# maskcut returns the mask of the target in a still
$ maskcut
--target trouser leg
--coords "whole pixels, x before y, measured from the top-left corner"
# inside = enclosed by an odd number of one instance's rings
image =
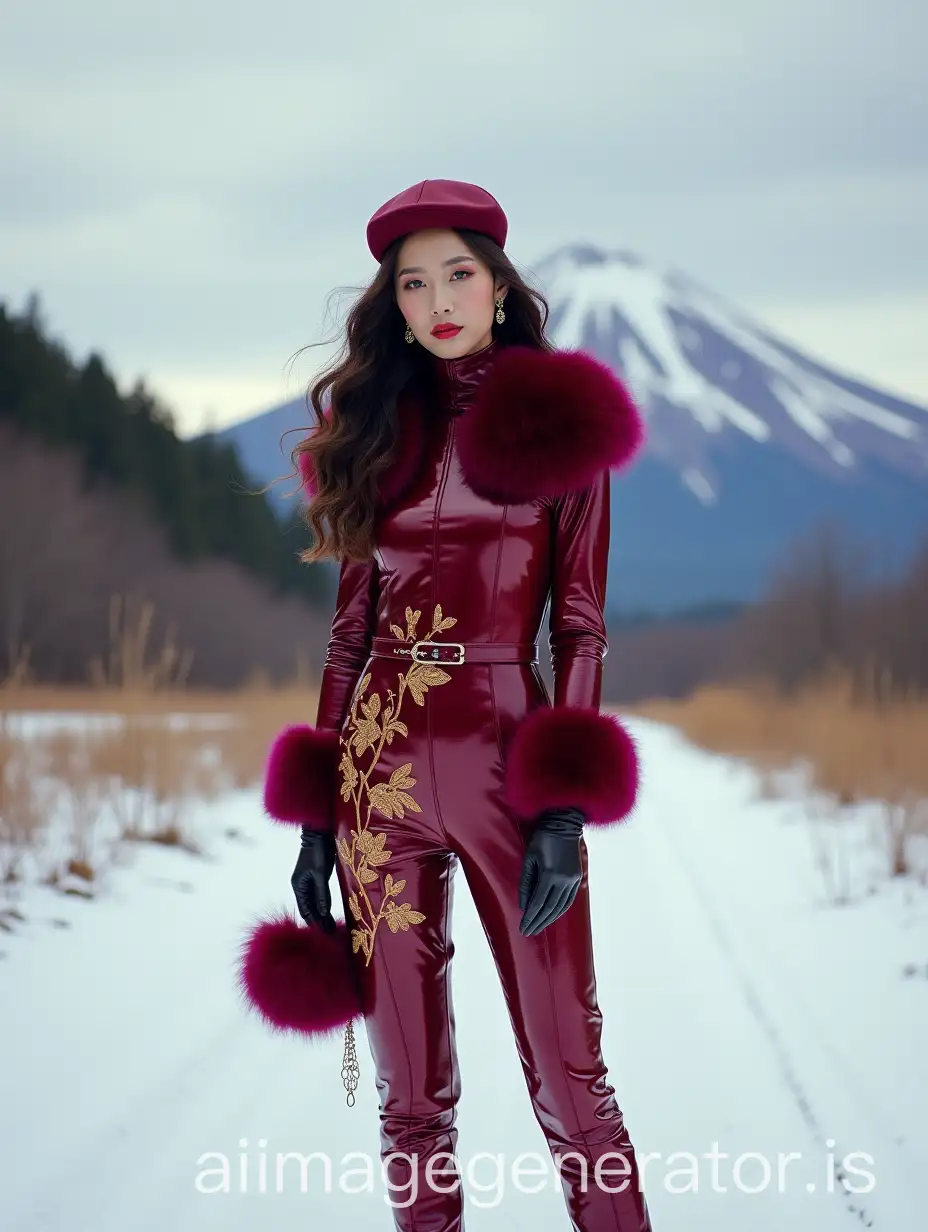
[[[361,850],[348,816],[338,828],[340,843],[339,875],[348,923],[360,937],[356,956],[365,1008],[365,1021],[380,1100],[381,1157],[396,1227],[400,1232],[459,1232],[463,1227],[460,1176],[455,1162],[457,1151],[456,1118],[460,1087],[450,986],[450,964],[453,953],[450,931],[456,858],[415,828],[415,820],[372,820]]]
[[[591,935],[586,843],[582,846],[583,880],[573,905],[562,917],[533,938],[520,935],[518,889],[526,838],[516,822],[500,809],[483,807],[457,833],[461,862],[492,951],[506,1000],[535,1116],[542,1128],[554,1160],[561,1159],[560,1172],[568,1210],[575,1232],[650,1232],[651,1227],[639,1179],[635,1153],[601,1054],[602,1015],[598,1007]],[[596,1182],[596,1161],[601,1161],[601,1181]]]

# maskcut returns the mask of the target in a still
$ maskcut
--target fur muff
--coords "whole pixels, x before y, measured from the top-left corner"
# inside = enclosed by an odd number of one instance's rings
[[[458,435],[458,452],[464,479],[478,496],[495,503],[522,503],[545,497],[555,497],[586,486],[604,469],[624,468],[640,450],[645,440],[644,423],[628,390],[608,366],[583,351],[542,352],[523,346],[503,347],[479,386],[473,404],[461,420]]]
[[[340,759],[338,733],[317,730],[307,725],[293,725],[283,729],[275,739],[268,755],[264,784],[264,808],[269,817],[278,822],[327,830],[332,829],[336,770]]]
[[[517,726],[506,752],[504,793],[508,804],[526,822],[548,808],[571,805],[582,810],[591,824],[605,826],[625,820],[635,804],[639,783],[639,763],[635,743],[618,719],[591,707],[541,706],[528,713]]]
[[[329,934],[316,927],[302,925],[287,914],[282,912],[254,925],[242,944],[238,972],[238,988],[244,1003],[256,1011],[267,1025],[276,1031],[289,1031],[312,1037],[325,1037],[337,1032],[362,1013],[361,1001],[352,965],[351,946],[345,922],[337,921],[335,933]]]

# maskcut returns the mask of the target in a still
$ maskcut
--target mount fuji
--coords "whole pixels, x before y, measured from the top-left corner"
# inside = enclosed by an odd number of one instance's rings
[[[647,421],[648,446],[634,468],[613,478],[611,550],[607,606],[613,618],[644,609],[661,614],[701,605],[757,599],[790,542],[827,520],[873,550],[884,564],[902,564],[928,529],[928,408],[912,404],[823,365],[680,272],[660,270],[629,252],[570,244],[532,266],[533,279],[550,304],[547,334],[558,347],[583,349],[610,365],[627,383]],[[302,397],[216,434],[236,445],[245,470],[262,484],[290,470],[278,444],[283,431],[309,425]]]

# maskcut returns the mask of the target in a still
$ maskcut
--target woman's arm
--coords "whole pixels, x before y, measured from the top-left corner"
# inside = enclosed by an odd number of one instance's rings
[[[604,612],[610,531],[610,472],[604,467],[589,484],[556,500],[553,505],[552,552],[552,589],[549,636],[555,682],[553,706],[541,705],[528,713],[517,726],[506,755],[506,801],[523,820],[534,822],[547,810],[565,808],[579,808],[590,823],[606,825],[623,820],[634,806],[638,784],[638,761],[633,741],[616,717],[600,711],[603,660],[608,649]]]
[[[368,563],[342,561],[333,620],[322,675],[315,727],[300,725],[286,727],[275,739],[268,757],[264,790],[264,809],[273,820],[325,831],[333,829],[337,769],[340,758],[339,737],[356,684],[367,659],[376,625],[379,588],[379,572],[375,557]]]
[[[604,615],[610,537],[610,473],[604,469],[587,487],[558,499],[553,506],[553,541],[552,592],[549,622],[549,643],[555,683],[554,704],[593,707],[600,706],[603,661],[609,648]]]
[[[341,565],[335,608],[322,674],[316,722],[317,730],[340,732],[355,688],[370,653],[372,639],[376,630],[377,606],[379,591],[379,569],[375,556],[370,562],[362,563],[344,560]]]

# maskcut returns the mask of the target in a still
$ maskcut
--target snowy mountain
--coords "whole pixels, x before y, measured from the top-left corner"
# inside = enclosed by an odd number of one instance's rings
[[[660,273],[630,253],[607,253],[587,246],[561,250],[536,267],[551,304],[551,331],[560,346],[589,349],[624,375],[648,414],[651,456],[668,464],[701,504],[714,504],[724,496],[718,456],[720,443],[744,441],[780,448],[804,464],[832,477],[858,468],[869,459],[879,459],[912,478],[928,479],[928,411],[865,387],[814,362],[686,276],[676,273]]]
[[[612,551],[608,604],[613,613],[644,608],[665,611],[696,603],[756,597],[788,543],[827,517],[872,546],[882,562],[903,561],[928,526],[928,410],[868,386],[821,364],[682,273],[660,270],[631,253],[571,244],[531,267],[550,304],[549,335],[561,348],[584,348],[612,366],[629,383],[648,421],[649,448],[632,472],[614,481]],[[220,433],[237,444],[246,467],[261,483],[288,470],[278,443],[283,431],[309,423],[301,398]]]

